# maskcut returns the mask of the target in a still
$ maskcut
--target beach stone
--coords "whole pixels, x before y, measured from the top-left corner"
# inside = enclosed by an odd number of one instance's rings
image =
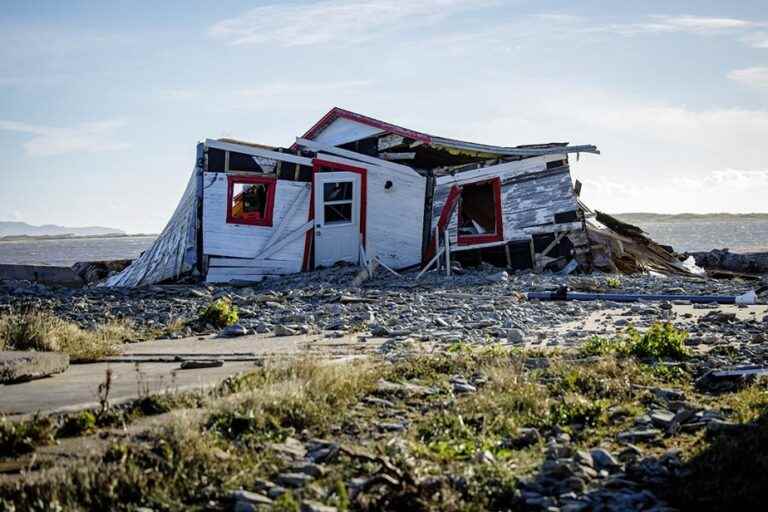
[[[240,512],[249,512],[259,510],[263,510],[267,507],[272,506],[273,500],[261,494],[256,493],[243,490],[237,490],[229,492],[228,497],[234,502],[233,511]]]
[[[303,487],[314,479],[312,476],[302,473],[289,472],[280,474],[276,479],[277,483],[286,487],[293,488],[299,488]]]
[[[0,351],[0,383],[9,384],[37,379],[64,372],[69,366],[69,356],[63,353],[53,352],[19,351]]]
[[[278,337],[291,336],[295,336],[301,333],[300,331],[284,325],[279,324],[274,327],[274,335]]]
[[[337,512],[337,508],[332,506],[325,505],[319,502],[310,500],[304,500],[301,505],[301,512]]]
[[[590,454],[593,461],[593,467],[598,470],[605,469],[611,471],[618,469],[622,466],[615,457],[606,449],[597,447],[590,450]]]
[[[236,324],[225,327],[219,334],[219,336],[224,337],[236,337],[243,336],[248,334],[248,329],[243,326],[239,324]]]

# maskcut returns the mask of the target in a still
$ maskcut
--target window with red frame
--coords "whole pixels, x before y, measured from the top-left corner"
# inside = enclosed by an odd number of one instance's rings
[[[228,176],[228,194],[227,223],[266,226],[272,226],[276,180],[262,177]]]
[[[500,197],[500,179],[496,178],[487,181],[463,184],[459,201],[459,212],[458,219],[459,223],[458,238],[459,244],[466,245],[499,241],[503,238]]]

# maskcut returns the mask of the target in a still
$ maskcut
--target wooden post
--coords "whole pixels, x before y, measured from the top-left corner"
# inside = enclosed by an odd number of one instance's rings
[[[450,242],[448,230],[447,229],[444,231],[445,245],[445,252],[446,274],[447,276],[451,276],[450,250]]]
[[[440,246],[439,229],[437,225],[435,228],[435,250],[436,254],[440,254]],[[440,260],[439,257],[436,263],[436,270],[440,271]]]
[[[511,268],[512,266],[511,252],[510,251],[509,245],[508,243],[504,245],[505,251],[505,252],[507,264],[507,268]]]
[[[530,254],[531,258],[532,268],[534,272],[538,272],[537,268],[536,255],[534,242],[532,236],[529,242]]]

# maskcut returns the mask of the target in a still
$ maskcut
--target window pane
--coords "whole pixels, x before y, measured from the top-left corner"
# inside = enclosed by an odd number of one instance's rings
[[[324,210],[324,218],[325,224],[348,223],[352,221],[352,203],[342,203],[344,204],[325,205]]]
[[[267,194],[267,184],[234,183],[232,195],[232,216],[236,218],[248,217],[263,218],[266,212]]]
[[[353,183],[351,182],[337,182],[333,183],[324,183],[324,201],[352,200],[353,196],[353,189],[352,191]]]

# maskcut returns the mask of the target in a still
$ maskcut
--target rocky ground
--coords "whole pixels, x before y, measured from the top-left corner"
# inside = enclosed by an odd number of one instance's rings
[[[149,335],[174,337],[218,331],[213,325],[195,321],[201,310],[218,297],[229,297],[239,310],[239,323],[245,332],[286,333],[308,331],[369,332],[373,335],[445,342],[460,340],[478,343],[503,341],[554,346],[568,345],[588,335],[608,331],[611,323],[619,328],[631,322],[643,325],[674,317],[670,303],[621,304],[602,301],[577,303],[525,301],[524,292],[554,290],[563,285],[577,291],[727,295],[743,293],[762,284],[737,280],[713,280],[642,276],[610,276],[566,277],[525,273],[510,274],[492,267],[483,267],[453,277],[432,273],[417,281],[412,273],[398,279],[380,269],[375,278],[360,282],[358,268],[340,267],[307,274],[295,275],[249,287],[224,287],[167,285],[133,289],[90,288],[80,289],[51,288],[26,282],[0,282],[0,311],[23,308],[44,309],[87,328],[96,326],[110,319],[124,318]],[[728,335],[730,341],[748,342],[765,330],[759,324],[761,314],[754,314],[755,322],[739,321],[690,322],[693,338],[715,343],[715,337]],[[713,306],[694,306],[702,311]],[[598,312],[608,312],[600,319]]]
[[[168,414],[162,427],[125,436],[113,430],[115,414],[102,412],[90,422],[72,415],[41,427],[0,425],[0,448],[42,449],[55,440],[65,444],[72,435],[98,439],[101,447],[75,469],[29,465],[30,472],[0,475],[0,510],[99,509],[150,510],[562,510],[681,510],[759,509],[768,489],[768,393],[760,368],[768,367],[768,318],[765,305],[745,307],[689,304],[683,301],[624,304],[605,302],[542,302],[525,300],[523,291],[552,290],[566,283],[572,290],[736,295],[756,286],[742,281],[623,276],[568,277],[507,273],[487,267],[448,278],[434,273],[416,281],[413,274],[398,278],[383,273],[361,283],[355,268],[337,268],[248,287],[160,286],[137,290],[88,289],[63,292],[20,282],[0,284],[0,309],[44,308],[88,328],[112,318],[128,318],[146,335],[178,336],[220,330],[198,319],[199,312],[217,298],[228,297],[239,309],[240,319],[227,333],[270,332],[278,336],[301,332],[356,333],[361,344],[371,335],[388,337],[376,358],[336,367],[303,360],[260,368],[214,396],[137,409],[144,414]],[[121,414],[118,420],[126,425],[137,419]]]

